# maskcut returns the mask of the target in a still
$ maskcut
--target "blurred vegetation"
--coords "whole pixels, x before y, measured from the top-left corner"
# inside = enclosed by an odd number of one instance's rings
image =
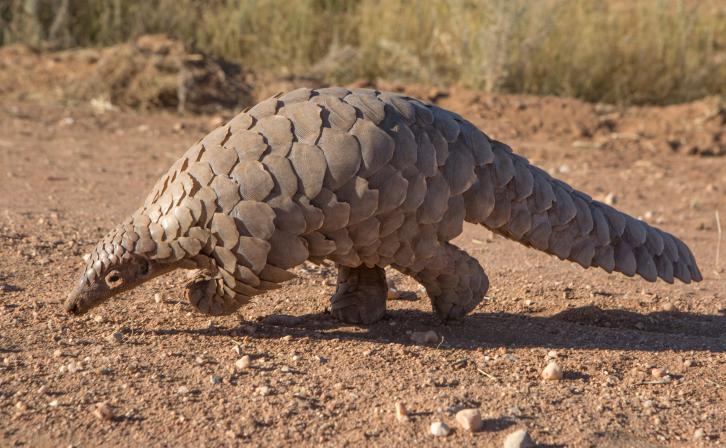
[[[443,86],[455,84],[491,91],[572,96],[591,101],[664,104],[685,101],[713,94],[726,95],[726,3],[722,0],[436,0],[0,0],[0,44],[19,42],[48,49],[109,45],[148,33],[165,33],[184,42],[186,46],[238,63],[250,69],[288,76],[312,76],[331,83],[343,83],[362,78],[421,83]]]

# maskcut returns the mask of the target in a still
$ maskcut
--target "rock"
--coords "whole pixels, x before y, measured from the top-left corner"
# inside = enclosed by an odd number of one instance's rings
[[[481,417],[480,413],[478,409],[464,409],[457,412],[456,417],[455,417],[458,424],[466,431],[475,432],[481,429],[482,423]]]
[[[271,394],[271,390],[270,387],[266,386],[261,386],[257,388],[255,392],[257,395],[266,396],[270,395]]]
[[[101,420],[110,421],[114,419],[115,415],[110,405],[106,402],[102,402],[97,404],[92,414]]]
[[[533,448],[535,445],[528,432],[524,428],[516,431],[509,434],[505,439],[503,445],[504,448]]]
[[[180,395],[185,395],[189,393],[190,391],[188,387],[186,386],[181,386],[177,389],[177,393]]]
[[[239,371],[240,370],[244,370],[250,367],[251,363],[251,359],[248,355],[244,355],[239,359],[235,362],[235,369]]]
[[[549,351],[547,355],[547,358],[550,359],[554,359],[558,358],[558,354],[559,355],[557,351]]]
[[[94,316],[93,319],[96,323],[103,323],[104,321],[104,317],[102,315],[98,315],[98,314]]]
[[[694,363],[692,360],[688,359],[683,362],[683,366],[687,368],[691,367],[695,364]]]
[[[541,374],[542,378],[546,380],[555,380],[555,381],[563,379],[563,372],[560,366],[556,362],[552,361],[543,369]]]
[[[444,437],[448,436],[450,432],[450,428],[443,422],[436,421],[430,424],[430,432],[433,436],[438,437]]]
[[[210,383],[216,385],[221,384],[222,382],[222,377],[218,375],[210,375]]]
[[[614,193],[610,192],[605,196],[604,201],[607,205],[611,205],[611,206],[617,203],[618,199],[616,195]]]
[[[407,422],[409,421],[409,417],[406,409],[402,402],[396,402],[395,405],[395,413],[396,419],[400,422]]]
[[[217,115],[208,120],[208,126],[213,129],[218,127],[224,124],[226,122],[225,121],[224,117]]]
[[[53,357],[58,358],[64,355],[61,349],[55,349],[53,353]]]
[[[46,385],[42,385],[38,390],[38,394],[46,394],[48,391],[48,387]]]
[[[662,306],[662,310],[666,312],[672,312],[676,310],[676,309],[673,303],[669,302],[665,302]]]
[[[49,402],[49,406],[52,408],[55,408],[59,406],[59,404],[58,400],[53,400]]]
[[[696,440],[700,440],[704,438],[705,434],[704,430],[701,428],[697,429],[696,429],[693,434],[693,439]]]
[[[83,369],[81,364],[74,361],[71,361],[66,367],[68,372],[71,373],[75,373]]]
[[[667,374],[666,370],[661,368],[653,368],[651,371],[651,375],[656,378],[664,378]]]
[[[163,300],[163,298],[161,294],[159,293],[155,293],[154,295],[154,299],[155,303],[160,304]]]
[[[429,330],[424,332],[411,332],[410,339],[417,344],[436,343],[439,341],[439,337],[437,333],[433,330]]]
[[[113,333],[106,337],[106,340],[111,343],[122,343],[124,339],[124,337],[123,333],[117,331]]]

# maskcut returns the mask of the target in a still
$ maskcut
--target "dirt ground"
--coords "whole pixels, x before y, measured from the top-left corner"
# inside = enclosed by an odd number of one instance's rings
[[[490,297],[462,322],[442,324],[433,319],[427,297],[412,280],[390,272],[398,288],[417,294],[413,300],[390,300],[386,319],[368,327],[340,325],[325,313],[335,279],[334,267],[303,266],[284,288],[259,297],[235,316],[211,319],[194,313],[183,297],[184,273],[165,276],[75,319],[64,314],[61,303],[79,273],[82,255],[111,227],[135,210],[156,180],[186,148],[213,127],[214,116],[179,116],[170,112],[137,113],[18,99],[0,101],[0,440],[1,446],[276,446],[287,445],[312,446],[500,446],[508,433],[523,427],[543,446],[726,446],[726,242],[722,242],[719,267],[717,210],[726,228],[726,158],[714,156],[724,149],[724,112],[714,99],[673,107],[619,109],[556,98],[490,95],[460,90],[442,92],[416,86],[411,91],[458,112],[556,176],[600,199],[614,200],[617,207],[679,236],[693,249],[704,276],[703,283],[668,285],[583,269],[495,236],[483,227],[467,225],[455,242],[480,260],[491,280]],[[485,420],[482,431],[472,434],[458,427],[453,416],[459,409],[477,407]],[[565,370],[563,381],[543,381],[539,374],[552,356]],[[411,331],[435,330],[439,341],[426,344],[412,342]],[[428,426],[439,419],[453,428],[447,438],[431,437]],[[98,403],[107,401],[114,416],[108,421],[93,415]],[[408,408],[410,421],[400,424],[393,413],[396,401]],[[251,367],[235,372],[234,364],[243,354],[251,357]],[[670,377],[663,381],[652,376],[652,368],[665,369]]]

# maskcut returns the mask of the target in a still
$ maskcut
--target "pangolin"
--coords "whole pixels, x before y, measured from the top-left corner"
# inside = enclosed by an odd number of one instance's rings
[[[460,318],[473,309],[484,297],[490,282],[477,260],[449,242],[462,232],[463,221],[480,224],[505,237],[588,268],[592,266],[654,281],[700,281],[702,277],[690,249],[679,239],[594,199],[547,174],[455,113],[407,96],[373,90],[334,87],[312,90],[304,87],[263,101],[202,138],[185,153],[156,184],[142,207],[111,231],[93,248],[79,281],[65,303],[65,310],[78,315],[119,293],[178,268],[197,270],[185,290],[191,305],[204,314],[221,315],[232,313],[256,295],[273,289],[294,276],[288,270],[307,261],[331,260],[338,266],[338,284],[329,309],[334,317],[350,323],[371,323],[384,316],[387,287],[384,268],[390,266],[423,284],[440,319]]]

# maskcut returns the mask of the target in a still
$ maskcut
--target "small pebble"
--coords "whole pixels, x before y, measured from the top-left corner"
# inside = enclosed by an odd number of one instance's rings
[[[55,349],[52,356],[57,358],[62,356],[63,354],[62,350],[58,349]]]
[[[266,396],[270,395],[271,393],[271,389],[267,386],[261,386],[257,388],[255,392],[257,395]]]
[[[563,372],[560,366],[556,362],[552,361],[544,368],[541,374],[542,378],[546,380],[561,380],[563,377]]]
[[[82,365],[79,363],[74,362],[76,361],[71,361],[67,366],[67,371],[70,373],[75,373],[81,370],[82,370]]]
[[[177,389],[177,393],[181,395],[185,395],[189,393],[189,388],[186,386],[181,386]]]
[[[94,416],[102,420],[110,421],[114,419],[115,415],[112,409],[109,404],[105,402],[102,402],[97,404],[93,412]]]
[[[300,360],[302,358],[298,355],[294,355],[291,357],[292,361],[296,362]]]
[[[558,352],[556,351],[549,351],[547,355],[547,358],[554,359],[558,358]]]
[[[666,312],[672,312],[676,309],[673,303],[669,302],[665,302],[662,306],[662,310]]]
[[[430,432],[433,436],[438,437],[444,437],[448,436],[450,432],[450,428],[446,424],[442,422],[437,421],[430,424]]]
[[[124,338],[123,333],[117,331],[107,336],[106,339],[108,342],[115,343],[122,343]]]
[[[243,349],[241,345],[236,345],[233,347],[233,351],[238,355],[242,355],[243,351]]]
[[[701,428],[697,429],[696,429],[693,434],[693,439],[696,440],[700,440],[704,438],[705,434],[704,430]]]
[[[695,363],[691,360],[685,360],[683,363],[684,367],[688,368],[693,366],[694,364]]]
[[[471,432],[475,432],[481,429],[482,423],[481,417],[480,413],[478,409],[464,409],[457,412],[456,417],[455,416],[457,422],[463,429]]]
[[[239,359],[235,362],[235,368],[238,370],[244,370],[250,367],[251,363],[251,359],[248,355],[244,355]]]
[[[46,394],[48,391],[48,387],[45,385],[42,386],[37,390],[38,394]]]
[[[661,368],[653,368],[651,371],[651,375],[656,378],[664,378],[667,374],[666,370]]]
[[[531,437],[527,431],[523,429],[510,433],[505,439],[503,445],[504,448],[533,448],[535,445]]]
[[[405,422],[409,421],[409,417],[406,409],[402,402],[396,402],[395,405],[395,413],[396,419],[400,422]]]
[[[49,406],[52,408],[55,408],[59,406],[59,404],[58,400],[53,400],[49,402]]]
[[[611,206],[617,203],[618,202],[618,198],[615,194],[611,192],[612,193],[608,193],[604,199],[604,201],[607,205],[611,205]]]
[[[424,332],[411,332],[410,339],[414,342],[419,344],[434,343],[439,342],[439,337],[437,333],[433,330],[429,330]]]
[[[154,295],[154,299],[155,303],[160,304],[163,300],[163,298],[161,294],[159,293],[155,293]]]
[[[104,317],[102,315],[98,315],[98,314],[94,316],[93,320],[97,323],[103,323],[104,321]]]

